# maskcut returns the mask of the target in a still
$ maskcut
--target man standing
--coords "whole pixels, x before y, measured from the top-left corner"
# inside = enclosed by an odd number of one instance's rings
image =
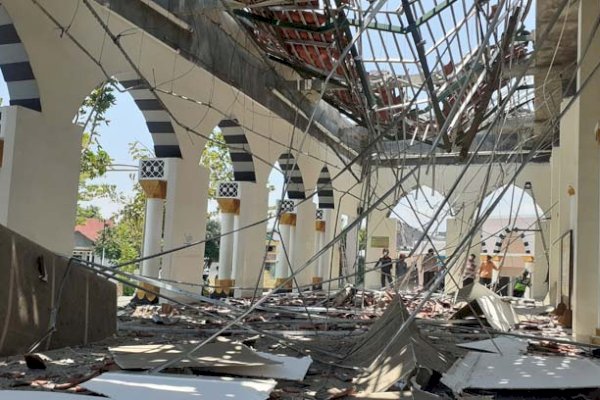
[[[470,254],[466,264],[465,269],[463,275],[463,284],[462,286],[464,287],[473,283],[476,277],[477,271],[476,258],[475,254]]]
[[[386,278],[391,286],[392,282],[391,272],[392,264],[392,260],[389,256],[389,250],[384,248],[382,257],[377,261],[375,268],[381,268],[381,284],[382,288],[386,288]]]
[[[522,275],[516,279],[516,282],[513,289],[513,296],[515,297],[522,298],[524,295],[526,290],[531,284],[531,280],[529,276],[529,272],[528,270],[524,270]]]
[[[438,269],[437,264],[437,260],[435,255],[433,249],[430,248],[427,253],[423,258],[421,265],[421,269],[423,278],[423,285],[422,283],[423,288],[428,287],[431,282],[435,277],[435,275]]]
[[[495,266],[490,255],[488,255],[485,261],[481,264],[479,272],[479,283],[483,285],[487,286],[491,285],[493,276],[493,270],[499,270],[499,268]]]
[[[404,254],[400,253],[398,259],[396,263],[396,271],[395,269],[396,277],[396,281],[398,285],[399,283],[401,278],[406,274],[408,270],[408,266],[406,261],[406,257]]]

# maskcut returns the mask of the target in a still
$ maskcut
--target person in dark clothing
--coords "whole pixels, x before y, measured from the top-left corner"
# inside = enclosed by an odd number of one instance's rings
[[[523,274],[519,277],[517,279],[515,283],[515,285],[513,289],[513,293],[514,297],[522,298],[523,297],[526,290],[531,284],[531,280],[529,276],[529,271],[525,270],[524,270]]]
[[[375,267],[381,269],[381,284],[382,288],[386,288],[386,279],[391,286],[392,282],[391,270],[393,262],[389,255],[389,250],[384,248],[382,257],[378,260]]]
[[[437,258],[434,253],[434,249],[429,249],[427,253],[423,258],[421,264],[422,274],[423,278],[423,282],[422,287],[427,288],[434,278],[439,269],[437,263]]]
[[[396,271],[395,269],[396,275],[396,279],[398,280],[403,276],[405,275],[408,270],[408,266],[406,261],[406,257],[405,255],[401,253],[396,263]]]
[[[463,287],[467,286],[473,283],[476,277],[477,273],[476,254],[470,254],[465,267],[463,275]]]

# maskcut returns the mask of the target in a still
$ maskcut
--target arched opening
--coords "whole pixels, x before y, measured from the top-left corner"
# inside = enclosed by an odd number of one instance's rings
[[[138,160],[155,157],[155,150],[162,149],[153,139],[144,110],[140,108],[132,94],[116,81],[108,81],[94,89],[83,103],[73,122],[82,126],[84,131],[81,158],[82,162],[75,234],[75,256],[83,258],[94,258],[97,263],[112,264],[129,261],[140,257],[142,246],[145,196],[137,180]],[[125,294],[131,294],[134,289],[124,288]],[[138,266],[131,266],[130,270],[134,270]]]
[[[268,214],[269,220],[266,233],[267,251],[266,261],[263,276],[263,285],[267,288],[275,287],[277,283],[276,269],[285,257],[290,264],[293,259],[293,232],[296,220],[287,219],[276,221],[277,213],[295,214],[295,202],[306,198],[304,182],[300,168],[294,157],[291,153],[283,153],[278,158],[270,172],[268,179],[269,194],[268,205]],[[315,196],[312,201],[317,201]]]
[[[240,275],[244,257],[236,241],[242,233],[230,233],[220,238],[219,234],[236,231],[239,227],[241,212],[244,200],[244,183],[256,183],[256,174],[254,160],[247,137],[243,129],[236,119],[223,119],[213,130],[202,154],[201,163],[209,172],[209,196],[206,225],[206,236],[209,240],[205,246],[205,266],[203,276],[210,285],[215,287],[214,296],[230,295],[231,287]],[[251,201],[248,196],[246,200]]]
[[[485,245],[481,247],[489,255],[493,257],[493,261],[499,269],[495,274],[496,289],[507,295],[512,292],[513,281],[526,270],[534,277],[538,285],[542,284],[546,278],[546,257],[544,232],[546,219],[540,206],[534,201],[534,188],[528,182],[523,189],[514,185],[500,187],[489,194],[483,201],[481,207],[482,213],[489,209],[494,202],[498,201],[497,205],[483,224],[482,233],[482,241]],[[502,197],[502,191],[506,189],[505,193]],[[536,258],[535,254],[542,255]]]
[[[430,248],[435,247],[440,256],[445,256],[446,240],[446,227],[447,219],[453,216],[453,212],[448,202],[443,206],[441,211],[428,233],[429,239],[425,238],[421,243],[417,243],[426,228],[431,222],[437,211],[444,201],[444,196],[435,190],[423,185],[414,189],[402,196],[390,213],[390,218],[398,219],[396,245],[399,252],[410,253],[413,249],[416,256],[423,254]]]
[[[224,230],[230,230],[234,227],[222,226],[224,210],[220,208],[217,199],[222,198],[239,199],[241,194],[238,182],[255,181],[255,176],[253,160],[245,134],[240,125],[234,120],[227,119],[220,121],[210,134],[209,139],[202,154],[201,163],[209,172],[209,183],[208,202],[206,220],[206,239],[212,238],[205,245],[205,267],[203,275],[211,286],[216,286],[220,267],[219,263],[221,251],[233,251],[230,249],[222,248],[219,236]]]

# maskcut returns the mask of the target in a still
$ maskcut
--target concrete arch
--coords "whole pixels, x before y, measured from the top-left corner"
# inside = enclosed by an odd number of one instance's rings
[[[420,189],[427,194],[427,190],[432,190],[440,196],[444,197],[444,193],[431,187],[426,184],[415,184],[405,189],[399,189],[396,196],[392,198],[388,203],[386,218],[393,218],[394,216],[393,210],[405,197],[414,192]],[[450,215],[447,217],[451,217],[456,214],[456,210],[453,208],[451,200],[443,208],[450,208]]]
[[[41,101],[38,86],[33,69],[30,62],[28,54],[11,18],[4,6],[0,4],[0,68],[6,82],[10,98],[9,105],[16,105],[40,112],[42,111]]]
[[[248,140],[243,129],[240,125],[237,120],[231,119],[226,119],[221,121],[218,125],[222,132],[225,141],[229,150],[232,162],[235,181],[250,182],[256,182],[256,173],[252,154]]]
[[[334,192],[330,174],[326,165],[321,169],[317,183],[318,204],[320,209],[335,209]]]
[[[496,240],[493,252],[495,255],[499,255],[501,253],[502,247],[505,241],[511,238],[513,233],[517,235],[521,240],[523,244],[524,252],[525,254],[530,255],[532,254],[530,242],[527,239],[525,233],[521,232],[520,235],[518,229],[513,230],[507,227],[503,231],[499,233]],[[510,243],[507,243],[507,246],[510,246]]]
[[[146,82],[134,73],[129,73],[115,77],[124,88],[130,93],[133,98],[135,103],[143,115],[154,144],[154,149],[156,157],[161,158],[181,158],[182,156],[177,137],[170,116],[159,99],[146,83]]]
[[[305,199],[306,197],[305,187],[300,167],[291,153],[284,153],[279,156],[278,163],[287,181],[287,192],[289,199]]]
[[[489,252],[487,246],[486,240],[485,240],[483,232],[481,233],[480,234],[481,253],[484,254],[488,254]],[[490,237],[489,239],[491,239]]]

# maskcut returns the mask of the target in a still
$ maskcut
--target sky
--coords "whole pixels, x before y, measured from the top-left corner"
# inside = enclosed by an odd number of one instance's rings
[[[430,188],[423,186],[421,190],[413,190],[394,207],[392,217],[399,219],[420,230],[421,225],[427,225],[442,202],[444,198],[439,192],[434,191]],[[522,217],[535,216],[536,212],[535,204],[530,195],[519,188],[511,185],[507,192],[492,212],[490,218],[508,219],[509,215]],[[446,232],[446,222],[447,218],[451,218],[450,207],[447,205],[442,208],[440,225],[432,227],[437,231],[442,232]],[[484,200],[482,204],[482,211],[487,209],[498,196],[502,190],[502,187],[489,194]],[[538,206],[538,215],[542,215],[542,211]],[[452,210],[453,213],[458,210]]]

